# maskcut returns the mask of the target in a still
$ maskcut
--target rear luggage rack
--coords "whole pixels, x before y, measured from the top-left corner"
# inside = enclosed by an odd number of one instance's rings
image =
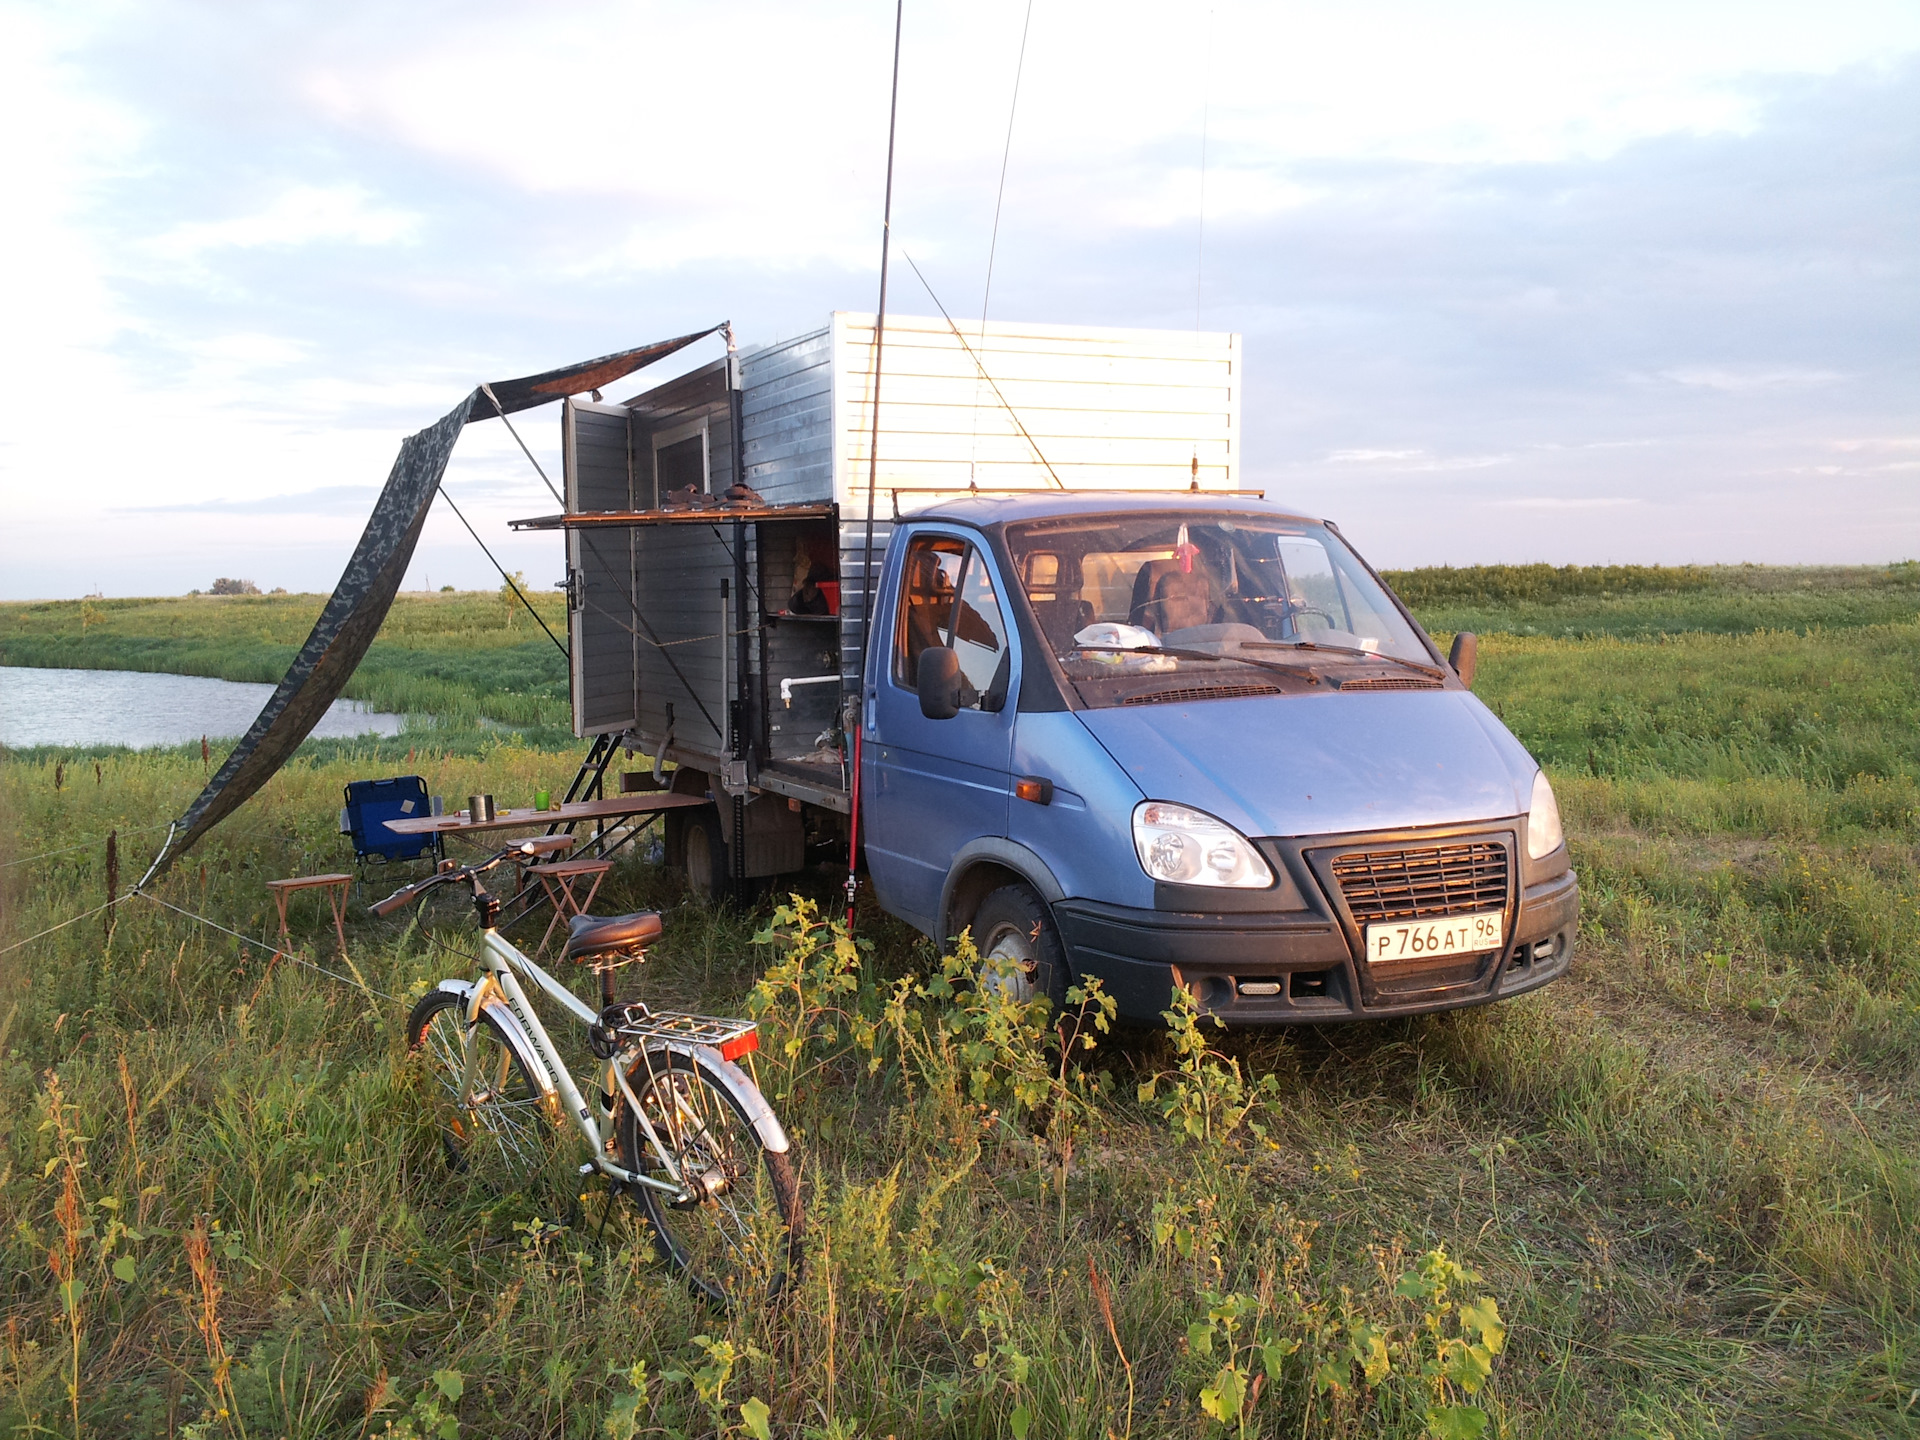
[[[1422,919],[1506,908],[1510,867],[1506,845],[1492,840],[1421,847],[1367,851],[1337,855],[1330,867],[1353,919],[1360,924]]]
[[[755,1021],[649,1009],[644,1003],[635,1002],[618,1006],[601,1016],[601,1029],[622,1042],[637,1041],[659,1043],[678,1048],[711,1047],[729,1062],[758,1049],[757,1025]]]

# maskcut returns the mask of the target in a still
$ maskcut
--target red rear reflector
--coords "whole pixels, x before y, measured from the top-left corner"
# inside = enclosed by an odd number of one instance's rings
[[[723,1059],[733,1061],[744,1055],[758,1050],[757,1028],[736,1036],[723,1043],[718,1049]]]

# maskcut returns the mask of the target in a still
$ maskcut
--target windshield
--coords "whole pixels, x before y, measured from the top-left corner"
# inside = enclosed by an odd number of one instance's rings
[[[1141,703],[1177,676],[1174,691],[1203,699],[1207,690],[1240,694],[1278,693],[1312,681],[1302,667],[1379,666],[1383,656],[1431,668],[1432,654],[1385,591],[1338,536],[1312,522],[1204,511],[1081,517],[1010,524],[1005,535],[1018,580],[1046,641],[1087,704]],[[1165,677],[1152,686],[1110,684],[1118,678]]]

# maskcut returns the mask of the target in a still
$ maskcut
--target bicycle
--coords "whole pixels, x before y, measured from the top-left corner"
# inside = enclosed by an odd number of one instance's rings
[[[468,866],[444,862],[438,872],[370,906],[375,915],[389,915],[443,884],[469,884],[483,935],[474,979],[444,978],[414,1005],[406,1023],[407,1049],[427,1066],[434,1080],[445,1152],[454,1168],[515,1189],[551,1159],[550,1145],[569,1123],[588,1149],[578,1174],[605,1176],[614,1192],[637,1202],[671,1261],[707,1299],[722,1306],[779,1295],[800,1277],[802,1218],[796,1173],[786,1131],[752,1079],[735,1062],[757,1048],[756,1022],[665,1011],[615,999],[613,971],[641,960],[664,926],[658,912],[571,919],[565,958],[592,967],[600,978],[601,1009],[597,1013],[504,937],[497,928],[501,906],[481,878],[511,856],[531,853],[524,841]],[[597,1069],[577,1084],[521,983],[524,979],[584,1027]]]

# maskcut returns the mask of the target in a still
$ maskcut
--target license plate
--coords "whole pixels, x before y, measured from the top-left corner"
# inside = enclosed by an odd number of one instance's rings
[[[1431,920],[1369,925],[1364,929],[1367,960],[1376,963],[1478,954],[1500,948],[1504,940],[1504,912],[1491,911]]]

